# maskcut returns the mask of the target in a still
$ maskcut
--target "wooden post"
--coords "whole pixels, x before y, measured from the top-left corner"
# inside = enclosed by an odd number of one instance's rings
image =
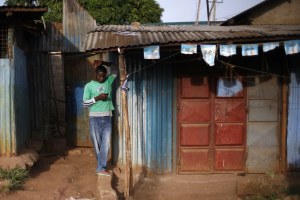
[[[131,147],[131,143],[130,130],[128,112],[128,107],[127,96],[126,91],[121,90],[122,100],[122,104],[123,122],[123,126],[125,130],[125,149],[126,153],[125,168],[125,182],[124,195],[127,200],[129,198],[132,186],[132,168]],[[124,55],[123,56],[124,51],[123,49],[119,49],[119,54],[118,58],[119,66],[120,81],[121,85],[123,84],[126,79],[127,74],[126,71],[126,67]]]
[[[287,80],[283,80],[282,99],[282,106],[281,129],[281,153],[280,151],[281,157],[280,168],[281,172],[285,174],[286,172],[286,151],[287,145],[286,147],[287,137],[287,103],[288,97],[287,99],[288,89]]]

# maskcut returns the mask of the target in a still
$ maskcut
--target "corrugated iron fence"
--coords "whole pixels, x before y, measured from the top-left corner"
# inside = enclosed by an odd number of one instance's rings
[[[0,155],[3,154],[8,155],[17,154],[24,146],[29,137],[30,130],[29,123],[29,109],[28,82],[27,75],[26,58],[24,52],[20,49],[15,46],[14,45],[13,50],[14,59],[0,59],[0,108]]]
[[[126,56],[128,73],[133,73],[128,80],[128,86],[130,89],[128,93],[128,105],[130,125],[132,145],[132,164],[135,165],[147,167],[159,173],[168,172],[172,172],[172,119],[172,106],[173,90],[172,67],[167,64],[156,64],[148,68],[153,63],[145,61],[141,54],[130,54]],[[118,126],[118,130],[114,130],[113,141],[113,156],[116,161],[125,161],[125,135],[123,134],[122,125],[123,121],[121,111],[120,91],[117,91],[115,119]],[[147,68],[143,70],[141,69],[146,67]]]
[[[288,115],[288,119],[287,148],[287,167],[288,171],[300,171],[300,122],[299,124],[300,118],[300,70],[299,65],[300,61],[299,56],[290,56],[289,58],[291,70],[291,79],[289,87],[289,92]]]

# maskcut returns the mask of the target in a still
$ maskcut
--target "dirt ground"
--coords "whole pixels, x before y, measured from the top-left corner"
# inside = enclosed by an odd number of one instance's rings
[[[113,176],[106,178],[97,176],[95,172],[96,162],[93,153],[93,149],[76,148],[67,150],[64,154],[60,155],[48,153],[40,154],[39,161],[30,169],[30,176],[26,181],[22,189],[0,197],[1,200],[79,200],[77,199],[85,200],[100,199],[100,195],[109,195],[102,199],[123,199],[124,179],[124,173],[122,169],[117,167],[113,168]],[[269,191],[276,190],[280,187],[284,187],[285,182],[281,175],[275,179],[269,175],[262,179],[258,179],[257,176],[239,176],[235,174],[192,175],[165,175],[157,176],[148,174],[146,178],[142,173],[135,173],[133,189],[133,199],[142,200],[199,200],[230,200],[241,199],[241,194],[249,192],[256,189],[255,184],[260,188],[264,188],[261,186],[265,184]],[[270,187],[268,180],[276,181],[275,187]],[[297,178],[293,181],[300,182]],[[291,199],[300,199],[297,197]]]

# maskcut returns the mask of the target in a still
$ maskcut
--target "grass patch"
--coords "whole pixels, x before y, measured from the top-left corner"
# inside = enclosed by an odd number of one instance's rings
[[[300,186],[291,186],[285,189],[285,193],[288,195],[299,195],[300,197]]]
[[[260,194],[249,196],[244,199],[246,200],[276,200],[278,199],[278,195],[275,193],[271,193],[269,194],[263,194],[265,195]]]
[[[28,176],[28,170],[17,167],[16,168],[10,169],[4,169],[0,168],[0,193],[6,193],[20,188]]]

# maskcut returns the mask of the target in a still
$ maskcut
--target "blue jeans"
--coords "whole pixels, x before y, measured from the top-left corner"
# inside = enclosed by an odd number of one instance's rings
[[[90,126],[90,135],[93,143],[96,156],[97,160],[97,172],[101,171],[106,169],[108,153],[110,147],[111,127],[111,117],[109,116],[105,116],[101,117],[91,117],[89,118]]]

